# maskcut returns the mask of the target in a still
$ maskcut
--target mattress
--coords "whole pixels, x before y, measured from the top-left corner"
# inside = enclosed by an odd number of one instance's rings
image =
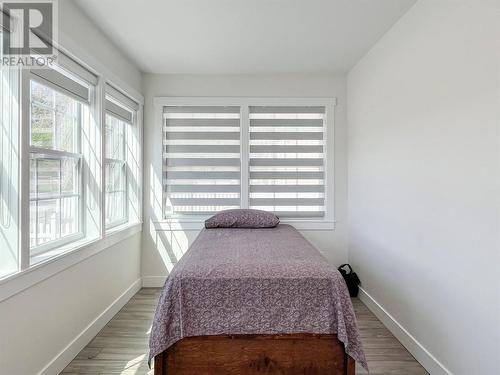
[[[233,334],[286,334],[299,333],[336,334],[339,340],[344,343],[347,353],[365,368],[366,362],[352,304],[345,284],[339,272],[292,226],[281,224],[274,228],[258,229],[225,228],[221,229],[203,229],[189,249],[175,266],[167,279],[160,296],[151,331],[149,360],[183,338],[193,336]]]

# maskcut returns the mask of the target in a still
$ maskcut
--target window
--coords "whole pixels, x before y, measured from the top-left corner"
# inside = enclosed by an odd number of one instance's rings
[[[106,196],[105,223],[108,228],[124,223],[127,219],[127,212],[126,208],[127,204],[126,183],[127,175],[125,153],[125,132],[127,124],[121,119],[106,112],[106,128],[105,135],[106,139],[105,154],[105,178],[106,184],[105,188]]]
[[[164,108],[164,179],[165,207],[167,215],[185,214],[209,214],[220,210],[240,207],[240,108],[235,106],[222,107],[216,106],[188,107],[172,106]]]
[[[81,65],[61,52],[58,67],[39,69],[31,69],[24,75],[28,78],[26,87],[27,97],[22,97],[26,107],[25,112],[29,114],[27,125],[29,129],[28,141],[29,175],[23,176],[22,181],[29,182],[29,242],[22,246],[29,246],[30,260],[28,266],[59,254],[66,249],[65,245],[81,239],[93,239],[99,235],[98,228],[99,222],[95,220],[99,212],[100,167],[98,161],[100,157],[100,144],[98,140],[98,125],[94,120],[94,93],[98,78]]]
[[[327,188],[328,180],[326,170],[327,152],[327,113],[333,114],[334,99],[230,98],[158,98],[176,105],[163,104],[163,211],[165,218],[199,218],[220,210],[232,208],[251,208],[271,211],[284,218],[328,222],[333,222],[333,207],[327,204],[328,195],[333,193],[333,175],[329,176],[331,185]],[[214,103],[218,105],[203,106],[204,102]]]
[[[12,285],[0,294],[0,299],[7,298],[25,288],[27,284],[35,283],[141,230],[142,199],[142,141],[141,105],[107,81],[106,74],[100,75],[64,52],[59,50],[56,62],[51,67],[16,69],[6,66],[0,67],[0,284],[8,283]],[[21,275],[35,265],[43,269],[47,260],[51,261],[50,272],[34,272],[26,279]],[[131,224],[114,228],[121,223]],[[105,231],[113,226],[112,232]],[[103,105],[98,105],[103,97]]]
[[[276,212],[279,216],[310,217],[323,217],[325,213],[324,196],[324,158],[323,145],[324,128],[323,124],[325,107],[277,107],[251,106],[250,111],[250,151],[249,174],[250,208],[259,209]]]
[[[129,188],[131,184],[129,180],[131,165],[132,151],[133,144],[132,140],[133,136],[136,131],[135,121],[136,115],[139,105],[131,99],[109,84],[105,86],[107,94],[105,104],[105,208],[105,224],[107,229],[114,227],[127,222],[129,215]]]
[[[30,245],[32,256],[37,254],[64,242],[74,240],[83,236],[81,217],[82,211],[81,165],[82,161],[80,138],[83,116],[83,103],[67,93],[58,90],[43,83],[43,79],[33,76],[30,83],[30,220]]]
[[[126,171],[125,148],[125,128],[126,124],[121,120],[111,115],[106,114],[106,158],[105,162],[106,200],[106,215],[105,219],[107,228],[121,224],[126,221]]]

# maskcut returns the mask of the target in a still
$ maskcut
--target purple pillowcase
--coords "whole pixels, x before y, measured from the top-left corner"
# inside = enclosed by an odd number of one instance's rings
[[[269,228],[276,227],[279,223],[279,218],[272,213],[260,210],[248,209],[233,209],[220,212],[205,221],[205,228],[209,229],[216,228]]]

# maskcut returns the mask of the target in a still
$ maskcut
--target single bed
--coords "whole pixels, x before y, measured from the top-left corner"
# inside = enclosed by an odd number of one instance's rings
[[[160,296],[151,331],[149,360],[155,357],[155,375],[212,374],[354,374],[354,360],[367,367],[351,301],[344,282],[339,272],[292,226],[280,224],[274,228],[256,229],[229,228],[203,229],[190,248],[174,268],[168,278]]]

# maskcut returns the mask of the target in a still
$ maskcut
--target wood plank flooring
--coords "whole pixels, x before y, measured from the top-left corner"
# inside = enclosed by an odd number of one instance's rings
[[[149,369],[147,364],[148,342],[153,316],[159,295],[160,289],[156,288],[144,288],[136,294],[100,332],[77,356],[66,368],[61,374],[106,375],[138,375],[153,374],[153,370]],[[428,374],[422,367],[399,342],[367,308],[359,299],[353,299],[353,304],[355,309],[369,367],[371,375],[423,375]],[[359,365],[356,369],[356,374],[367,374]]]
[[[365,353],[370,371],[370,375],[423,375],[428,374],[427,372],[392,334],[364,304],[359,299],[355,298],[352,301],[356,315]],[[356,364],[356,374],[368,374],[365,370]]]

